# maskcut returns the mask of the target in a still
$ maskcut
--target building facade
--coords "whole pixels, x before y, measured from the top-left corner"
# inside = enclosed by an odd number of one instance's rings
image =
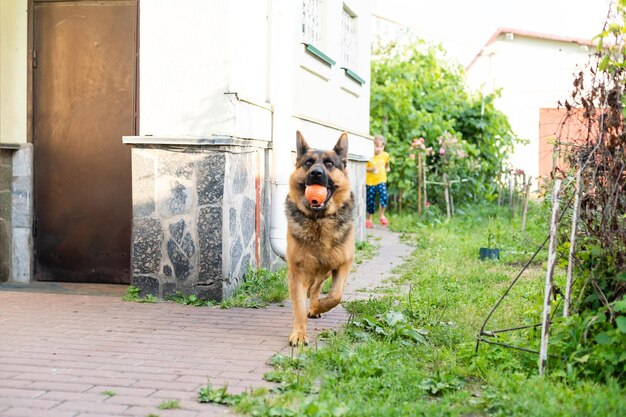
[[[499,91],[499,97],[496,101],[496,107],[508,116],[513,132],[526,143],[516,145],[511,161],[512,168],[521,169],[535,179],[550,172],[552,165],[552,143],[559,133],[559,123],[564,114],[558,103],[564,103],[573,91],[573,82],[578,72],[586,70],[585,66],[596,49],[591,40],[581,39],[531,32],[509,28],[499,28],[466,68],[468,85],[473,89],[488,94]]]
[[[350,174],[357,201],[357,239],[364,239],[364,166],[373,151],[369,131],[370,5],[368,1],[312,0],[232,1],[196,0],[65,1],[9,0],[1,2],[0,21],[2,64],[0,146],[0,281],[29,282],[40,280],[57,281],[133,283],[145,293],[165,298],[179,292],[220,300],[232,292],[250,267],[279,268],[285,232],[283,206],[288,176],[293,166],[296,130],[300,130],[314,148],[331,148],[344,130],[349,134]]]

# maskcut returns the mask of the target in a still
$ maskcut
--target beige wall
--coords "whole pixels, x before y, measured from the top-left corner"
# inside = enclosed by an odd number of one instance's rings
[[[1,0],[0,5],[0,143],[25,143],[27,139],[27,30],[28,25],[27,12],[27,0]]]

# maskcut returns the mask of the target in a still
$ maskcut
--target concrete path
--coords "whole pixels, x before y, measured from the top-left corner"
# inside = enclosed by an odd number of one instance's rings
[[[359,265],[357,271],[350,274],[344,293],[344,300],[366,299],[376,295],[374,289],[388,285],[388,279],[394,275],[394,270],[403,263],[404,259],[412,253],[413,248],[402,242],[398,233],[391,232],[386,228],[377,225],[372,229],[367,229],[368,240],[379,247],[376,254],[375,258],[366,261]]]
[[[120,295],[124,287],[59,284],[43,284],[29,288],[3,284],[0,288],[0,416],[40,417],[161,416],[193,417],[235,415],[229,408],[198,402],[198,390],[209,382],[215,386],[228,385],[229,392],[237,393],[252,387],[275,386],[263,380],[263,374],[271,370],[266,361],[277,352],[289,354],[287,343],[292,318],[290,306],[274,306],[264,309],[241,309],[199,308],[170,303],[147,304],[124,302]],[[411,250],[400,242],[397,235],[378,227],[368,232],[381,247],[376,258],[365,262],[352,274],[346,292],[347,300],[369,295],[361,289],[370,290],[381,283]],[[340,328],[347,318],[347,312],[339,306],[321,319],[309,321],[311,340],[320,330]],[[162,410],[158,407],[168,401],[178,401],[179,409]]]

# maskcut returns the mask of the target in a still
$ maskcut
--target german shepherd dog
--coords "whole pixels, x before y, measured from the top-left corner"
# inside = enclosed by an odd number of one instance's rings
[[[286,211],[288,220],[286,258],[288,266],[288,284],[290,297],[293,305],[294,321],[293,330],[289,338],[290,345],[295,346],[308,343],[307,330],[307,318],[317,318],[339,304],[354,257],[354,227],[353,214],[354,200],[347,172],[348,146],[348,135],[343,132],[333,150],[319,150],[311,149],[299,131],[296,133],[297,159],[295,168],[289,179],[289,193],[286,200]],[[310,205],[305,196],[306,187],[317,184],[327,188],[325,201]],[[320,287],[332,273],[332,289],[327,296],[320,298]],[[308,312],[306,308],[306,299],[307,291],[310,299]]]

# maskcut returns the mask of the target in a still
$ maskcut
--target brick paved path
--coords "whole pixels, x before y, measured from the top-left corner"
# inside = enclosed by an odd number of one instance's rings
[[[290,307],[273,306],[266,309],[239,309],[201,308],[169,303],[146,304],[125,302],[118,296],[104,296],[8,291],[0,291],[0,417],[47,417],[148,416],[148,415],[189,417],[235,415],[229,408],[198,403],[198,390],[209,382],[217,387],[227,383],[229,392],[238,393],[251,387],[274,386],[261,378],[271,367],[265,363],[276,352],[289,353],[287,342],[292,320]],[[341,327],[348,314],[339,306],[319,320],[310,320],[310,337],[322,329]],[[357,290],[359,280],[366,278],[371,289],[371,265],[365,263],[352,275],[350,288]],[[156,408],[167,400],[179,400],[180,410],[163,410]],[[384,263],[395,265],[386,253]],[[381,264],[380,255],[369,264]],[[395,251],[397,257],[407,253]]]
[[[227,414],[227,408],[197,403],[199,388],[206,385],[208,379],[215,385],[228,384],[229,391],[240,392],[252,386],[271,385],[263,381],[263,374],[272,369],[265,363],[272,355],[285,349],[291,323],[291,310],[287,307],[273,307],[266,309],[241,309],[199,308],[170,303],[145,304],[124,302],[119,297],[108,297],[12,292],[0,292],[0,416],[75,416],[79,411],[81,416],[146,416],[151,413],[161,416],[211,416]],[[345,320],[345,310],[339,309],[312,324],[318,328],[336,327]],[[157,406],[167,400],[180,400],[181,410],[159,410]],[[113,396],[104,395],[105,390],[113,392]]]

